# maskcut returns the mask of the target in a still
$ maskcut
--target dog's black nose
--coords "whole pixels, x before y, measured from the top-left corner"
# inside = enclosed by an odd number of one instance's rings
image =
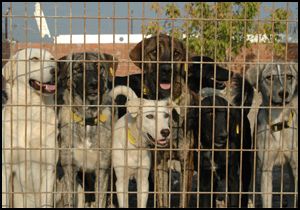
[[[55,75],[55,68],[51,68],[53,69],[50,69],[50,74]]]
[[[223,132],[222,130],[221,134],[220,132],[218,136],[222,138],[225,138],[226,139],[228,135],[227,131],[224,130]]]
[[[88,82],[88,86],[92,88],[97,88],[98,83],[97,80],[93,79],[92,80]]]
[[[223,144],[226,143],[226,142],[228,135],[227,131],[223,131],[217,135],[216,142],[219,143]]]
[[[169,136],[170,132],[170,130],[168,129],[162,129],[161,132],[160,132],[163,137],[166,138]]]
[[[278,93],[281,98],[283,99],[284,97],[284,91],[281,91]],[[285,94],[285,98],[288,98],[289,94],[286,90]]]
[[[172,68],[170,64],[167,64],[163,63],[165,64],[160,64],[160,70],[164,72],[164,73],[168,72],[168,73],[172,71]]]

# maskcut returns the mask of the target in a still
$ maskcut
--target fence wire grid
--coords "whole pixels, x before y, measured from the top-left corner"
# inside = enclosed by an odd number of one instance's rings
[[[298,19],[290,15],[292,3],[282,3],[280,8],[274,3],[270,3],[269,13],[275,13],[269,19],[265,17],[265,11],[258,5],[255,17],[247,16],[254,4],[216,3],[182,3],[177,8],[176,4],[154,3],[93,3],[89,2],[79,3],[19,3],[7,2],[2,5],[2,207],[148,207],[152,208],[173,207],[298,207],[298,40],[293,39],[294,32],[298,33]],[[188,15],[183,15],[183,5]]]

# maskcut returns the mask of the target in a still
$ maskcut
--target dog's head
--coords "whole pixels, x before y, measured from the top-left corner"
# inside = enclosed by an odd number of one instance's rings
[[[214,64],[214,60],[208,57],[204,56],[195,56],[190,59],[194,62],[198,62],[191,65],[190,64],[188,79],[188,84],[190,89],[197,93],[199,93],[200,88],[200,84],[201,84],[201,88],[205,88],[209,87],[210,88],[223,89],[227,86],[225,86],[225,82],[229,80],[230,73],[227,69],[223,68],[218,65]],[[216,76],[215,73],[215,67],[216,69]],[[201,77],[203,79],[200,81]],[[216,84],[214,85],[214,80]],[[198,63],[201,62],[203,63]]]
[[[55,93],[55,78],[56,62],[52,54],[48,51],[43,49],[35,48],[27,48],[17,52],[15,55],[11,57],[8,63],[3,67],[3,71],[5,79],[9,84],[14,85],[16,80],[20,83],[23,83],[27,85],[32,89],[37,92],[42,92],[42,94],[51,94]]]
[[[213,102],[213,96],[207,96],[209,97],[205,97],[201,102],[201,105],[206,107],[201,109],[201,141],[202,145],[206,148],[212,148],[212,143],[213,143],[212,139],[214,139],[214,143],[215,147],[220,148],[225,148],[228,137],[227,126],[227,110],[226,106],[228,106],[228,102],[223,98],[219,96],[215,96],[215,105]],[[213,125],[214,127],[214,133],[213,130]]]
[[[130,57],[133,62],[141,69],[146,73],[145,79],[145,83],[155,100],[157,90],[158,88],[158,99],[164,99],[170,97],[171,92],[171,88],[173,88],[173,93],[177,95],[179,90],[180,93],[180,88],[177,88],[178,90],[174,91],[175,86],[182,85],[182,81],[185,77],[184,66],[184,62],[186,59],[186,52],[184,44],[180,40],[171,37],[167,35],[162,34],[160,35],[145,39],[141,42],[136,45],[130,53]]]
[[[115,71],[117,67],[116,59],[112,55],[106,54],[101,54],[90,52],[81,52],[75,53],[65,56],[59,59],[58,66],[60,70],[59,77],[59,87],[63,89],[67,89],[72,90],[73,94],[80,96],[81,100],[87,100],[92,103],[99,101],[101,103],[103,94],[108,90],[108,84],[112,79]]]
[[[164,147],[168,145],[170,137],[170,109],[166,106],[168,106],[168,101],[166,100],[156,101],[137,98],[127,101],[127,107],[128,111],[131,117],[136,119],[136,124],[139,126],[143,126],[138,128],[144,133],[151,142],[159,147]]]
[[[261,65],[251,68],[246,72],[246,76],[250,83],[255,87],[258,82],[258,89],[262,94],[264,104],[270,104],[275,106],[277,105],[281,105],[290,103],[294,96],[297,91],[298,79],[298,64],[294,63],[287,64],[283,64],[283,62],[277,62],[270,64],[265,64]]]

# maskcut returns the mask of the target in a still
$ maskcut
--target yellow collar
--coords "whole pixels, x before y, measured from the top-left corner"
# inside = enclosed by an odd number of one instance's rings
[[[133,145],[137,144],[136,143],[136,140],[132,134],[129,128],[128,131],[128,141]]]
[[[86,118],[85,121],[85,125],[89,125],[93,126],[98,124],[98,122],[102,122],[102,123],[106,122],[107,118],[107,116],[103,114],[100,114],[98,118],[96,117],[90,118]],[[82,117],[73,112],[72,111],[72,116],[73,122],[78,123],[82,125],[84,125],[84,121]]]
[[[144,85],[143,88],[143,93],[144,95],[148,95],[149,93],[149,88]]]
[[[114,77],[114,71],[112,67],[110,67],[109,70],[110,76],[113,77]]]

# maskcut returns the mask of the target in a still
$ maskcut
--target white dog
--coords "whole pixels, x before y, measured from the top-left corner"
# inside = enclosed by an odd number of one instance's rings
[[[165,147],[168,145],[170,136],[170,120],[169,115],[170,111],[167,100],[158,101],[142,99],[138,98],[132,90],[124,86],[119,86],[113,89],[114,95],[116,96],[120,94],[127,95],[129,100],[127,106],[128,113],[118,120],[115,125],[113,134],[112,155],[112,164],[116,174],[117,179],[116,186],[119,207],[124,207],[128,205],[128,184],[130,178],[136,178],[138,195],[138,207],[146,207],[148,196],[149,185],[148,180],[149,173],[151,166],[151,151],[147,150],[150,146],[159,147]]]
[[[256,139],[256,147],[258,150],[257,156],[261,164],[262,175],[261,180],[261,186],[263,206],[265,208],[272,208],[272,170],[275,165],[280,165],[288,162],[291,166],[295,182],[295,186],[298,186],[298,132],[298,114],[297,110],[298,102],[297,103],[298,64],[293,63],[287,64],[282,64],[282,62],[277,62],[273,64],[260,65],[259,68],[252,68],[247,71],[247,76],[250,83],[254,86],[258,85],[258,89],[262,94],[262,102],[261,106],[270,108],[260,108],[258,113]],[[281,107],[285,105],[285,109]]]
[[[56,179],[55,170],[58,154],[55,150],[56,146],[56,121],[54,107],[53,109],[54,95],[56,90],[54,81],[55,75],[56,63],[53,56],[47,51],[42,49],[29,48],[18,51],[4,67],[3,72],[7,85],[8,100],[6,105],[3,110],[2,127],[2,207],[9,207],[9,201],[13,198],[13,207],[49,207],[53,206],[53,187]],[[13,196],[11,193],[11,187],[13,187]]]

